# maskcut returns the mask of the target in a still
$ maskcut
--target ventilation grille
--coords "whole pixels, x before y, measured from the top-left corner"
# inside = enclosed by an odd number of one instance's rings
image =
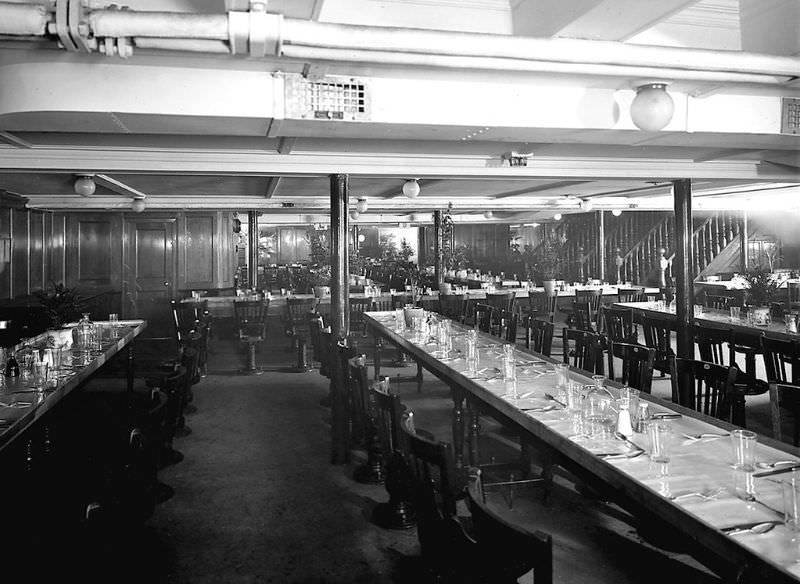
[[[785,134],[800,135],[800,98],[794,98],[782,97],[781,133]]]
[[[333,120],[369,120],[369,111],[368,88],[365,82],[351,78],[327,78],[323,81],[312,81],[298,76],[287,76],[285,80],[286,102],[286,118]]]

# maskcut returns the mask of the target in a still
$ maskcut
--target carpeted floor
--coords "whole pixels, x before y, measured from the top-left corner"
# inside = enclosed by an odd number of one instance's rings
[[[109,581],[177,584],[234,583],[408,583],[427,582],[418,553],[416,530],[394,531],[379,528],[370,522],[371,508],[388,497],[384,487],[359,484],[352,479],[352,465],[330,465],[330,410],[319,403],[328,391],[327,380],[317,373],[287,373],[297,357],[280,331],[258,350],[258,363],[273,370],[257,377],[236,374],[245,365],[244,352],[221,322],[209,358],[209,375],[193,387],[196,412],[186,418],[192,433],[175,441],[185,460],[160,472],[161,479],[175,489],[174,497],[158,506],[144,528],[107,544],[105,564],[119,567]],[[652,557],[653,551],[639,547],[624,516],[613,517],[560,481],[553,506],[543,506],[539,494],[531,494],[526,502],[554,538],[556,583],[641,582],[640,561],[625,556]],[[450,398],[446,387],[426,374],[424,392],[419,395],[411,382],[398,387],[419,426],[432,431],[441,439],[450,440]],[[706,582],[707,574],[668,560],[659,565],[659,578]],[[487,423],[486,434],[501,444],[509,441],[502,431]],[[365,339],[363,346],[367,350],[372,342]]]

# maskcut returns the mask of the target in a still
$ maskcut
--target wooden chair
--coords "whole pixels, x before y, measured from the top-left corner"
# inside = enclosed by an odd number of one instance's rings
[[[676,324],[674,319],[667,315],[645,314],[641,320],[645,345],[655,349],[654,369],[658,371],[663,375],[669,372],[670,368],[670,360],[674,355],[674,351],[672,348],[672,334],[675,330]]]
[[[546,320],[535,319],[529,316],[525,318],[525,347],[546,356],[551,356],[552,343],[554,332],[554,327],[553,323]]]
[[[373,297],[367,297],[363,298],[349,298],[349,308],[351,332],[353,332],[359,328],[362,336],[367,336],[367,331],[364,319],[364,312],[371,311],[373,310]]]
[[[286,327],[285,331],[292,341],[291,348],[296,349],[299,342],[306,339],[310,332],[308,325],[308,314],[316,311],[318,300],[315,298],[305,298],[287,297],[286,302],[285,323]]]
[[[368,379],[368,368],[366,362],[366,355],[359,355],[348,360],[349,373],[348,380],[349,384],[348,388],[350,412],[350,447],[362,447],[366,453],[368,459],[355,469],[353,474],[355,481],[366,484],[382,484],[385,478],[383,454],[377,428],[377,417],[375,399],[371,392],[371,384]]]
[[[789,383],[800,386],[800,341],[772,337],[764,335],[761,339],[761,345],[768,383]]]
[[[704,306],[720,310],[728,310],[730,306],[734,305],[735,297],[716,295],[706,293],[704,297]]]
[[[576,329],[565,328],[562,330],[563,348],[563,362],[583,370],[593,373],[604,374],[603,353],[603,349],[600,336],[595,333]]]
[[[643,345],[609,340],[608,351],[608,377],[645,393],[651,393],[655,350]],[[617,377],[614,372],[614,357],[622,360],[621,376]]]
[[[267,325],[267,319],[269,300],[239,300],[234,302],[234,316],[240,342],[247,344],[248,348],[246,369],[241,372],[253,375],[264,373],[256,365],[255,346],[266,339]]]
[[[528,307],[522,311],[533,317],[546,320],[553,323],[557,309],[558,293],[556,289],[551,295],[543,291],[530,291],[528,298]]]
[[[773,431],[773,437],[777,440],[782,440],[783,411],[790,411],[793,425],[793,446],[800,446],[800,385],[791,384],[789,383],[772,382],[769,384],[771,420]]]
[[[405,460],[409,473],[412,501],[416,515],[417,531],[422,558],[439,581],[459,583],[465,559],[469,557],[464,529],[457,515],[457,501],[462,495],[464,488],[458,483],[452,449],[449,443],[427,439],[415,431],[412,417],[407,417],[401,424],[405,453]]]
[[[405,443],[406,437],[401,427],[403,421],[406,416],[404,406],[399,395],[390,392],[388,377],[385,383],[373,385],[369,390],[370,407],[373,408],[378,443],[380,445],[384,476],[384,484],[389,496],[389,501],[376,505],[371,518],[380,527],[395,529],[410,529],[416,524],[415,515],[416,506],[412,503],[413,491],[405,457]]]
[[[477,303],[475,306],[474,320],[475,326],[478,330],[491,334],[493,330],[494,320],[494,309],[489,305],[481,303]]]
[[[671,365],[670,370],[672,389],[672,398],[674,402],[702,413],[735,424],[741,419],[743,412],[737,411],[743,402],[736,399],[736,376],[739,369],[735,366],[726,367],[703,361],[673,357],[670,361]],[[686,382],[691,383],[693,390],[693,395],[691,403],[683,403],[680,398],[680,385]]]
[[[633,302],[642,302],[647,301],[647,297],[645,293],[645,287],[641,286],[634,286],[630,287],[618,287],[618,302],[622,303]]]
[[[737,336],[732,328],[703,322],[696,322],[694,329],[698,352],[701,360],[725,366],[736,365]],[[747,358],[745,370],[739,369],[736,382],[737,389],[736,398],[742,400],[741,411],[745,413],[744,402],[745,396],[765,394],[768,390],[768,385],[766,381],[759,379],[751,372],[755,370],[754,355],[751,361]],[[742,426],[746,426],[744,416],[738,423]],[[738,340],[741,342],[741,334]]]
[[[516,312],[504,311],[497,313],[496,321],[492,328],[492,333],[507,342],[512,344],[516,342],[519,316]]]
[[[466,315],[467,296],[463,294],[440,294],[439,299],[439,312],[452,320],[459,322],[464,322]]]
[[[391,296],[391,304],[392,310],[399,308],[403,308],[407,305],[413,305],[414,301],[413,297],[411,293],[399,293]]]
[[[604,330],[609,340],[616,342],[633,343],[638,343],[638,328],[634,322],[632,309],[621,307],[609,306],[602,309],[602,317],[604,324]]]
[[[524,575],[533,570],[534,584],[553,584],[552,536],[540,531],[531,531],[511,523],[499,515],[487,505],[481,471],[475,468],[472,472],[474,476],[467,489],[467,500],[471,518],[472,532],[475,543],[469,556],[469,572],[465,582],[490,584],[499,583],[514,584]]]
[[[591,332],[595,332],[595,323],[592,318],[592,312],[590,303],[576,300],[572,302],[572,307],[571,312],[566,321],[572,325],[568,328],[572,328]]]
[[[499,312],[505,311],[506,312],[514,312],[514,304],[516,296],[516,292],[512,291],[510,292],[501,292],[487,293],[485,303],[487,304]]]

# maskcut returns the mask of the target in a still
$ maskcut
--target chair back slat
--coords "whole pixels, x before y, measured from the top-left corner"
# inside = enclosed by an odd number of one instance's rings
[[[595,333],[584,330],[565,328],[562,330],[563,348],[563,362],[578,368],[593,373],[604,374],[603,349],[600,336]],[[570,363],[570,357],[572,358],[572,362]]]
[[[738,370],[735,365],[729,367],[699,360],[677,358],[672,357],[670,371],[673,396],[673,400],[706,415],[734,423],[743,418],[743,412],[736,409],[743,409],[743,400],[737,396],[736,377]],[[681,399],[682,393],[679,386],[684,383],[691,383],[692,391],[692,403],[683,403]]]
[[[554,332],[554,327],[553,323],[546,320],[537,319],[529,316],[525,320],[525,326],[526,330],[525,343],[526,348],[531,349],[546,356],[551,356],[552,343]]]
[[[655,350],[640,344],[617,342],[609,339],[608,364],[609,377],[613,378],[642,392],[651,393],[654,364]],[[620,359],[622,363],[621,372],[621,377],[615,377],[613,364],[614,358]]]

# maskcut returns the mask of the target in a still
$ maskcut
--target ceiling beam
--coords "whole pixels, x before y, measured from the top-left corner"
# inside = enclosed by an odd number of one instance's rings
[[[723,159],[734,157],[742,155],[759,153],[765,151],[762,149],[725,149],[723,150],[717,150],[706,153],[705,155],[693,158],[694,162],[706,162]]]
[[[272,176],[268,178],[267,185],[265,191],[265,198],[270,199],[273,197],[278,187],[282,177],[276,176]]]
[[[84,168],[89,172],[147,174],[188,174],[199,175],[327,177],[331,174],[344,173],[352,176],[406,179],[413,176],[425,179],[425,187],[434,184],[427,179],[513,179],[546,178],[557,180],[590,180],[611,179],[668,182],[678,177],[692,179],[751,180],[762,182],[800,182],[800,170],[750,161],[720,161],[701,163],[678,159],[533,158],[523,167],[502,167],[493,157],[398,156],[351,154],[297,154],[285,155],[246,151],[217,151],[126,149],[35,148],[30,150],[8,148],[0,159],[0,170],[14,172],[41,171],[72,174]],[[402,183],[396,188],[383,196],[399,195]]]
[[[575,180],[570,181],[558,181],[541,185],[535,187],[504,192],[495,194],[494,197],[500,199],[533,193],[546,191],[554,189],[567,187],[578,184],[584,184],[592,181]]]
[[[147,194],[137,190],[124,183],[113,178],[105,174],[96,174],[93,176],[95,183],[96,183],[118,194],[136,199],[142,199],[147,198]]]

